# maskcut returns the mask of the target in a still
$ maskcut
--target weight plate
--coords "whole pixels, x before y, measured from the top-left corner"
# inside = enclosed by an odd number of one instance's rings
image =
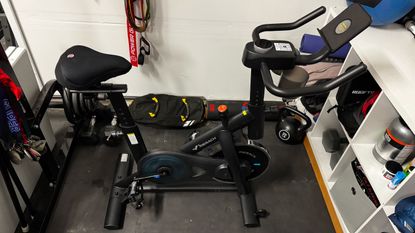
[[[87,110],[88,108],[89,113],[92,113],[95,109],[97,105],[97,101],[96,100],[97,96],[95,95],[91,95],[86,98],[85,99],[85,103]]]
[[[236,145],[236,148],[240,162],[242,168],[244,169],[248,167],[251,168],[247,177],[249,181],[259,177],[261,175],[267,170],[269,163],[270,157],[268,153],[264,148],[254,145]],[[212,157],[217,158],[224,158],[223,152],[221,150]],[[216,177],[219,181],[226,182],[231,182],[231,179],[223,179]],[[227,176],[222,174],[221,177],[225,177]]]
[[[64,88],[62,95],[64,108],[65,114],[67,118],[68,121],[73,124],[76,124],[78,121],[75,115],[73,108],[71,97],[71,95],[68,89],[66,88]]]
[[[80,108],[83,113],[87,113],[89,112],[86,106],[85,99],[85,97],[83,93],[79,93],[79,102]]]
[[[79,93],[73,93],[75,92],[71,93],[72,99],[72,104],[74,112],[77,118],[78,119],[82,117],[83,115],[83,113],[82,113],[79,101]]]
[[[153,156],[149,155],[143,158],[141,164],[141,176],[149,176],[159,174],[160,169],[168,170],[168,175],[162,177],[158,179],[152,179],[153,182],[162,184],[164,183],[181,182],[186,181],[186,179],[192,178],[192,168],[183,160],[174,156],[168,155],[169,154],[163,155],[158,154]]]

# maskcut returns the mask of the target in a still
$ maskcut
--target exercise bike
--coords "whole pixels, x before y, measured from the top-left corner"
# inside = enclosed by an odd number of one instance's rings
[[[329,91],[363,74],[368,68],[362,63],[330,81],[318,86],[285,89],[274,84],[270,70],[290,70],[299,65],[305,65],[319,62],[353,38],[370,25],[371,19],[359,5],[352,5],[344,11],[319,31],[327,44],[317,54],[301,55],[290,41],[260,39],[260,33],[270,31],[293,30],[324,14],[326,9],[321,7],[293,23],[269,24],[258,26],[252,33],[253,41],[246,44],[243,54],[243,64],[251,70],[250,102],[247,110],[235,116],[228,117],[226,106],[220,106],[221,122],[217,127],[199,135],[191,141],[186,143],[176,151],[148,151],[138,127],[132,118],[123,95],[127,90],[127,85],[102,83],[111,78],[127,73],[131,68],[130,63],[122,57],[100,53],[84,46],[73,46],[63,53],[58,62],[55,70],[57,81],[71,93],[95,94],[107,93],[118,119],[119,124],[132,154],[121,154],[118,162],[105,220],[105,229],[118,229],[122,227],[127,203],[134,203],[138,209],[143,205],[143,191],[170,191],[219,190],[236,191],[239,195],[244,225],[248,227],[260,226],[259,218],[266,216],[266,211],[257,208],[255,196],[249,181],[259,177],[266,172],[269,162],[269,155],[265,149],[253,143],[239,145],[233,141],[233,132],[248,127],[248,138],[252,142],[263,137],[265,115],[264,97],[265,87],[272,95],[288,98],[317,94]],[[221,151],[213,156],[200,155],[202,150],[217,143],[221,146]],[[137,171],[131,175],[133,162],[137,164]]]

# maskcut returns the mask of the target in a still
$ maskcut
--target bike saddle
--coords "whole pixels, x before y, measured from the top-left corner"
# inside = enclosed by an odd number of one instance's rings
[[[131,68],[131,64],[125,59],[123,57],[101,53],[87,47],[79,45],[76,45],[65,51],[60,57],[55,69],[55,74],[58,82],[64,87],[75,90],[87,89],[93,86],[99,85],[102,82],[117,76],[127,73]]]

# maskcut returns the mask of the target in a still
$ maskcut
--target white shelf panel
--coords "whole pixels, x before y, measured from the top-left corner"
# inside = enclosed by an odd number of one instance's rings
[[[331,189],[346,166],[355,156],[359,159],[368,179],[381,203],[381,207],[367,219],[358,229],[358,233],[399,232],[387,217],[394,212],[394,207],[398,201],[406,197],[415,195],[415,172],[408,177],[394,190],[390,190],[386,185],[390,182],[382,176],[383,165],[376,160],[372,153],[373,146],[382,136],[386,128],[392,120],[400,115],[415,133],[415,106],[411,101],[415,96],[415,75],[413,75],[415,56],[415,41],[412,35],[401,25],[391,25],[384,27],[372,27],[367,29],[352,41],[352,48],[342,68],[341,73],[351,65],[357,64],[361,61],[367,65],[368,69],[383,91],[370,112],[353,138],[349,138],[344,128],[338,121],[336,112],[328,114],[324,111],[337,103],[335,98],[336,90],[332,91],[313,132],[314,141],[310,140],[321,170],[326,185]],[[336,129],[339,134],[343,133],[351,143],[349,151],[345,153],[333,171],[330,167],[330,157],[321,144],[321,136],[326,129]],[[326,21],[333,18],[347,6],[345,1],[337,7],[331,9]],[[334,204],[336,211],[342,223],[344,222],[335,203]]]
[[[384,232],[391,233],[395,232],[399,233],[400,232],[395,230],[397,229],[393,227],[393,225],[387,217],[387,214],[383,208],[378,208],[359,228],[356,232],[357,233],[375,233]]]
[[[394,193],[394,190],[389,189],[387,186],[390,180],[385,179],[382,174],[383,165],[376,160],[372,153],[372,150],[374,146],[373,144],[352,144],[352,147],[365,173],[381,204],[385,204]]]
[[[322,138],[320,137],[309,137],[310,144],[318,164],[319,168],[324,180],[328,183],[325,184],[330,187],[329,183],[327,181],[329,180],[332,173],[332,170],[330,166],[330,160],[331,154],[326,152],[321,142],[322,142]]]
[[[370,111],[362,123],[363,127],[360,127],[356,133],[353,139],[353,143],[362,144],[373,144],[379,141],[382,137],[385,131],[388,126],[393,120],[399,116],[399,115],[388,98],[387,97],[384,92],[382,92],[372,107]]]
[[[330,154],[326,152],[325,151],[321,143],[322,138],[320,137],[312,137],[310,132],[308,136],[309,141],[314,154],[318,164],[320,172],[322,176],[327,189],[329,190],[333,187],[334,183],[329,181],[332,171],[330,165]],[[339,221],[344,233],[350,233],[347,228],[344,222],[344,220],[340,217],[341,215],[336,205],[333,201],[333,199],[331,195],[331,192],[328,192],[332,203],[333,203],[334,208],[337,216],[339,216]]]
[[[356,157],[350,145],[351,144],[349,144],[342,155],[340,159],[334,168],[331,176],[329,181],[333,183],[335,183],[338,178],[342,175],[347,166],[350,166],[352,161],[356,158]]]
[[[308,136],[313,137],[322,137],[323,134],[325,130],[330,129],[336,129],[341,137],[344,134],[339,122],[337,116],[333,113],[328,114],[327,111],[334,106],[329,102],[331,101],[326,101],[322,109],[314,128],[313,129]]]
[[[400,25],[392,24],[392,25],[381,27],[372,27],[367,29],[354,39],[351,43],[360,58],[368,67],[368,69],[394,106],[412,129],[415,129],[415,105],[409,100],[414,98],[415,94],[414,90],[415,86],[414,65],[415,57],[415,45],[413,35]]]
[[[383,208],[386,214],[386,216],[388,216],[394,213],[395,211],[395,206],[393,206],[385,205]],[[400,232],[396,227],[390,220],[388,217],[388,219],[391,225],[396,233],[400,233]]]
[[[343,231],[343,233],[351,233],[347,228],[347,227],[342,217],[341,218],[341,214],[336,204],[333,200],[333,198],[331,192],[329,192],[329,195],[333,205],[335,211],[340,223],[341,227]],[[330,182],[328,183],[333,183],[334,185],[334,182]]]
[[[339,210],[334,202],[332,201],[333,203],[334,208],[337,216],[338,216],[339,221],[343,231],[343,233],[351,233],[348,229],[343,219]],[[333,200],[330,192],[329,191],[330,195],[331,201],[332,199]]]
[[[341,128],[343,132],[345,137],[346,137],[349,142],[349,144],[352,140],[352,139],[348,134],[346,130],[343,125],[339,122]],[[335,96],[330,96],[328,99],[330,103],[332,106],[336,106],[337,105],[337,101]],[[330,113],[328,114],[334,114],[338,120],[338,118],[337,109],[332,109]]]

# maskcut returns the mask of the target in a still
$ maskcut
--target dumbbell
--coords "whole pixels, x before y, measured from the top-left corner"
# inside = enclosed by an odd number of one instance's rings
[[[323,135],[322,140],[323,146],[326,152],[330,153],[334,153],[339,151],[341,149],[341,145],[343,144],[347,144],[348,142],[347,138],[341,138],[338,133],[337,130],[331,129],[323,132]]]

